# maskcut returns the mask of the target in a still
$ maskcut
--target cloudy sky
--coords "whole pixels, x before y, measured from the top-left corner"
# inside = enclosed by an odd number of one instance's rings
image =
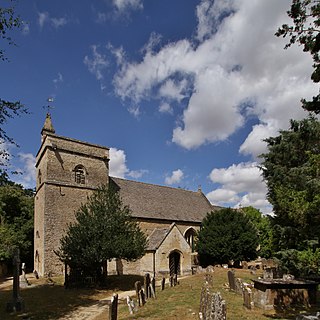
[[[17,2],[16,9],[24,21],[22,29],[11,34],[18,46],[7,46],[2,40],[1,44],[11,61],[0,63],[0,98],[10,100],[20,100],[29,107],[31,114],[7,122],[5,129],[19,143],[20,148],[8,147],[12,157],[12,165],[24,174],[13,178],[28,187],[35,187],[34,159],[40,144],[40,132],[44,122],[48,96],[53,98],[51,113],[56,133],[62,135],[110,147],[110,175],[152,183],[195,190],[200,186],[212,204],[235,207],[252,205],[266,213],[273,211],[265,198],[266,190],[258,168],[259,160],[257,156],[265,151],[264,138],[276,135],[280,129],[287,129],[290,118],[299,119],[307,115],[300,107],[299,99],[312,97],[318,91],[310,79],[312,59],[297,46],[284,51],[285,40],[273,36],[277,28],[288,21],[286,13],[292,1],[286,0],[197,0],[154,1],[132,0],[54,0],[30,0]]]

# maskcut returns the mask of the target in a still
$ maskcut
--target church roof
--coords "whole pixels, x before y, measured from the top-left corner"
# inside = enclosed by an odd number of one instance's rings
[[[165,238],[171,230],[171,227],[166,227],[168,228],[155,228],[148,238],[148,243],[147,250],[157,250]]]
[[[119,191],[124,204],[128,205],[132,211],[132,216],[138,218],[153,219],[188,222],[195,222],[200,223],[206,215],[209,212],[216,209],[216,207],[212,206],[201,190],[196,192],[182,189],[156,185],[112,177],[110,177],[110,183],[113,183]]]

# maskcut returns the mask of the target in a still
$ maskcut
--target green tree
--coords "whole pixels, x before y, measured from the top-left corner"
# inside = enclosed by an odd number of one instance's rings
[[[303,51],[308,52],[312,55],[314,65],[313,63],[314,70],[311,76],[312,81],[319,84],[320,78],[320,59],[319,55],[320,43],[320,0],[293,0],[290,10],[287,13],[292,20],[294,25],[283,24],[276,33],[277,36],[290,37],[289,43],[284,48],[289,48],[292,44],[297,43],[303,47]],[[317,113],[320,113],[320,94],[317,94],[310,102],[302,98],[302,107],[307,110]]]
[[[306,241],[319,241],[320,211],[320,122],[315,117],[311,116],[300,121],[292,120],[290,129],[281,131],[279,136],[266,139],[268,147],[268,152],[262,155],[263,161],[261,167],[268,190],[267,196],[269,201],[273,206],[275,216],[273,219],[274,237],[274,241],[277,245],[276,251],[291,249],[304,249],[306,246]]]
[[[5,143],[17,145],[13,139],[9,136],[7,134],[3,127],[6,122],[10,119],[20,115],[28,113],[27,108],[20,101],[16,101],[12,102],[7,100],[0,97],[0,161],[0,166],[5,167],[9,159],[9,154],[4,147]],[[21,24],[21,19],[15,12],[14,1],[10,0],[7,7],[0,7],[0,40],[4,40],[10,45],[16,45],[12,39],[9,34],[12,30],[20,28]],[[0,46],[0,60],[4,61],[8,61],[8,59],[5,55],[5,50]]]
[[[273,249],[273,235],[271,221],[271,217],[264,215],[257,209],[250,206],[248,207],[244,207],[240,210],[247,216],[254,225],[258,233],[259,241],[259,248],[258,252],[259,256],[266,258],[272,257],[274,252]]]
[[[217,263],[229,263],[230,260],[237,262],[254,259],[257,255],[258,238],[257,231],[250,219],[240,211],[229,208],[224,208],[220,210],[208,213],[204,219],[200,230],[198,234],[198,239],[196,244],[196,248],[199,255],[200,264],[204,266]]]
[[[76,222],[69,225],[66,235],[61,238],[59,250],[56,253],[62,261],[66,263],[73,269],[77,269],[88,275],[100,275],[101,266],[109,259],[116,258],[128,260],[128,261],[135,260],[143,256],[146,248],[147,242],[146,237],[137,223],[131,216],[131,212],[129,207],[123,204],[119,194],[110,186],[102,186],[89,197],[87,203],[83,204],[76,213]]]
[[[34,200],[33,195],[30,190],[26,190],[20,185],[15,184],[8,180],[0,185],[0,261],[10,261],[12,251],[15,247],[19,247],[21,250],[21,258],[30,266],[33,262],[33,252],[32,248],[33,242],[33,208]]]

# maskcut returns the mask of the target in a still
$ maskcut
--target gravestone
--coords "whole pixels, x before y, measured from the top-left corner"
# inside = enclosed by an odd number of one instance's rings
[[[145,305],[146,301],[146,299],[145,294],[143,289],[141,289],[140,292],[140,297],[142,305],[143,307]]]
[[[250,288],[246,287],[244,287],[243,292],[243,298],[244,302],[243,303],[246,308],[251,309],[253,304],[252,297],[252,290]]]
[[[238,294],[242,294],[243,292],[243,286],[244,288],[243,281],[240,279],[242,278],[236,278],[235,281],[235,292]]]
[[[20,287],[25,287],[30,286],[30,284],[26,276],[26,267],[25,263],[22,263],[21,269],[22,271],[22,275],[20,277]]]
[[[202,288],[201,293],[200,302],[199,315],[199,319],[204,320],[226,320],[226,305],[219,292],[217,293],[212,293],[210,290],[207,282],[206,281]]]
[[[165,288],[165,277],[163,277],[161,283],[161,290],[163,291]]]
[[[117,320],[118,304],[118,294],[114,294],[109,305],[109,320]]]
[[[135,283],[136,297],[138,301],[138,305],[141,306],[142,301],[141,300],[141,292],[142,286],[141,288],[141,283],[140,281],[136,281]]]
[[[150,282],[151,284],[150,274],[148,273],[146,273],[144,279],[144,287],[146,298],[147,299],[151,296],[150,289]]]
[[[12,301],[8,302],[6,308],[7,312],[11,312],[22,311],[24,310],[24,302],[22,298],[20,296],[20,286],[19,282],[20,274],[20,252],[18,248],[16,248],[14,252],[13,261],[13,269],[14,267],[13,274],[13,290]]]
[[[229,289],[235,291],[236,287],[235,280],[235,274],[234,270],[229,270],[227,274],[228,275]]]
[[[156,281],[154,277],[153,277],[149,286],[150,286],[150,291],[153,298],[156,298],[156,290],[155,292],[156,285]]]
[[[267,267],[267,268],[264,269],[263,278],[265,280],[272,280],[273,278],[273,273],[272,269]]]
[[[132,314],[133,314],[135,310],[135,306],[134,301],[129,297],[131,296],[127,296],[127,298],[126,299],[129,310],[129,313]]]
[[[225,300],[223,300],[219,292],[215,294],[213,294],[212,301],[212,309],[211,314],[209,319],[212,320],[226,320],[226,305]]]

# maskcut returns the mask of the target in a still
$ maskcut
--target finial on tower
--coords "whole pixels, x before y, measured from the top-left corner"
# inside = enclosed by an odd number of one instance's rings
[[[47,109],[47,112],[45,122],[43,127],[41,133],[42,136],[48,133],[50,133],[54,134],[55,132],[54,127],[53,127],[51,118],[50,109],[53,109],[53,106],[49,104],[53,102],[53,98],[49,97],[47,100],[48,104],[49,105],[45,106],[42,107]]]

